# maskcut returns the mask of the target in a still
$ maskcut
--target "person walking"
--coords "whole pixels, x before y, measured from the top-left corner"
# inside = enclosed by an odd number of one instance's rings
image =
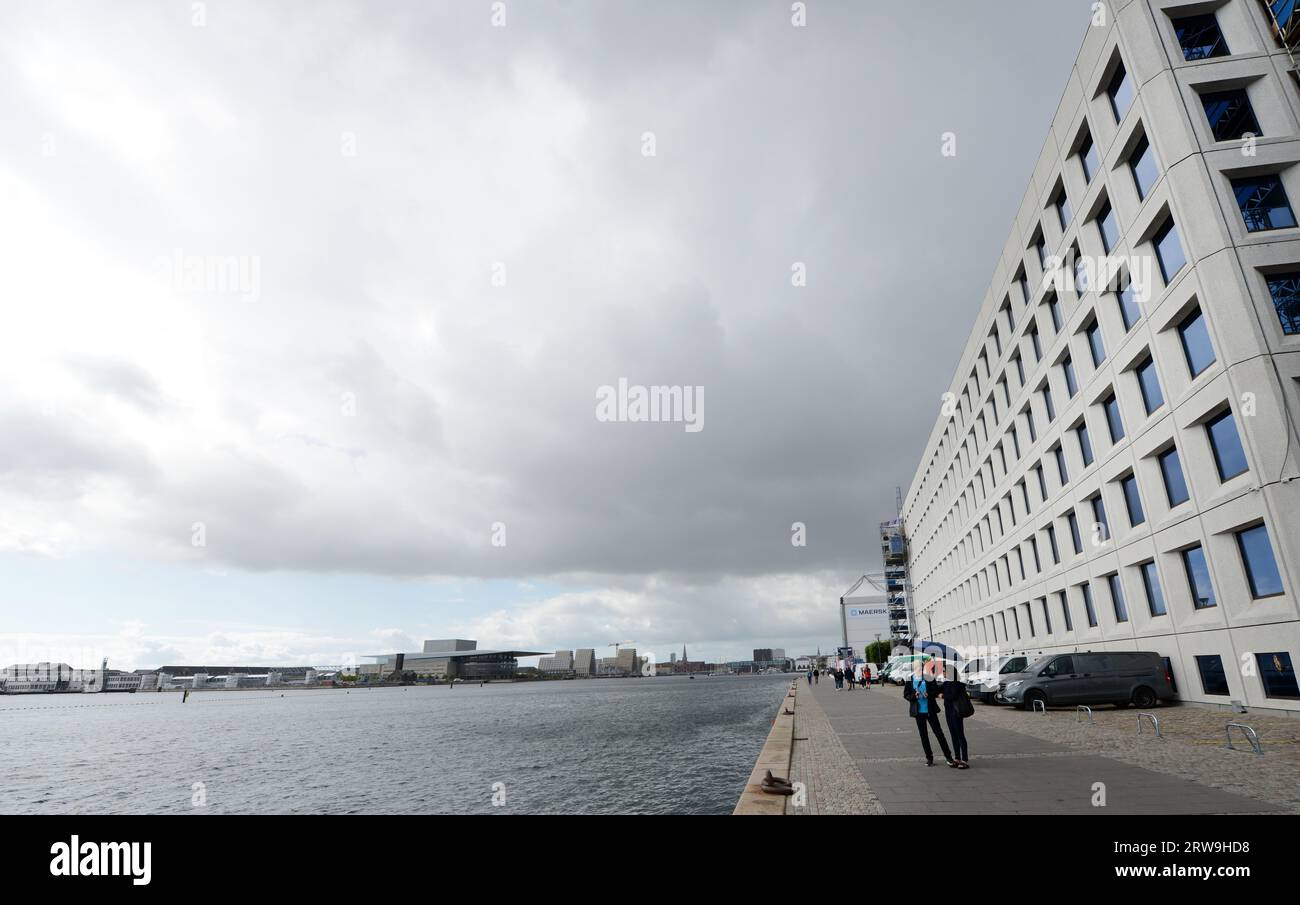
[[[807,685],[811,686],[813,682],[813,672],[810,668],[806,673]]]
[[[854,670],[854,666],[850,663],[846,664],[845,677],[846,686],[848,690],[853,690],[855,685]]]
[[[865,663],[863,666],[863,687],[868,690],[870,689],[871,679],[872,679],[870,665]]]
[[[909,715],[915,719],[928,766],[933,766],[934,760],[927,727],[934,732],[948,765],[955,768],[957,764],[953,758],[938,719],[940,708],[938,698],[942,687],[934,680],[932,667],[928,676],[919,660],[913,662],[913,676],[904,683],[904,697],[909,703]]]
[[[815,667],[812,672],[813,674],[813,680],[815,684],[819,684],[820,678],[820,669]]]
[[[966,684],[960,681],[955,664],[947,664],[944,671],[944,680],[941,687],[941,696],[945,709],[946,720],[952,740],[953,757],[959,769],[969,769],[967,741],[963,721],[975,711],[969,696]]]

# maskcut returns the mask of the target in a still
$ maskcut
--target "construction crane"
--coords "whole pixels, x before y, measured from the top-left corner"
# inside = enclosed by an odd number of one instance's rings
[[[606,645],[614,648],[617,656],[620,646],[630,646],[636,642],[629,640],[625,640],[623,641],[619,641],[611,642]]]

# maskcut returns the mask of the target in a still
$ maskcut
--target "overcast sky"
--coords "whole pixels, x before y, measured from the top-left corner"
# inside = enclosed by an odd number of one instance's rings
[[[806,27],[792,27],[790,2],[506,1],[502,28],[490,2],[6,3],[0,9],[0,301],[5,315],[0,337],[0,661],[55,659],[128,668],[177,663],[330,663],[451,635],[540,650],[633,640],[640,651],[728,660],[771,645],[793,654],[836,644],[838,595],[879,561],[876,530],[911,477],[1023,194],[1091,13],[1086,0],[808,2]],[[619,382],[703,388],[702,428],[597,420],[597,390]],[[196,286],[193,269],[232,256],[244,266],[243,286]],[[940,155],[946,131],[957,133],[957,157]],[[806,524],[806,547],[791,544],[793,522]]]

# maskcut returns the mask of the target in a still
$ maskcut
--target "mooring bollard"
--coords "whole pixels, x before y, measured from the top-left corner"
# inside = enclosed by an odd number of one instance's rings
[[[1078,705],[1076,708],[1076,724],[1079,720],[1079,716],[1084,712],[1086,712],[1089,723],[1094,723],[1093,714],[1091,707],[1084,705]]]
[[[1236,750],[1233,745],[1231,739],[1231,729],[1236,728],[1241,730],[1256,754],[1262,755],[1262,747],[1258,739],[1256,731],[1251,727],[1245,724],[1235,723],[1228,723],[1225,729],[1227,740],[1226,748]]]
[[[1159,720],[1154,714],[1147,712],[1139,712],[1137,715],[1137,731],[1140,736],[1142,733],[1142,721],[1144,717],[1150,720],[1155,732],[1156,738],[1162,738]]]

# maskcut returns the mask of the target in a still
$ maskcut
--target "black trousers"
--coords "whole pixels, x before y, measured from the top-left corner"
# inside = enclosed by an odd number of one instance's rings
[[[960,761],[968,761],[968,751],[967,742],[964,730],[964,718],[950,708],[945,711],[947,723],[952,737],[953,750],[954,758]]]
[[[947,740],[942,730],[936,713],[932,712],[926,714],[918,714],[915,718],[925,755],[928,761],[933,761],[933,754],[927,730],[927,724],[934,733],[946,759],[951,759],[952,757]]]

